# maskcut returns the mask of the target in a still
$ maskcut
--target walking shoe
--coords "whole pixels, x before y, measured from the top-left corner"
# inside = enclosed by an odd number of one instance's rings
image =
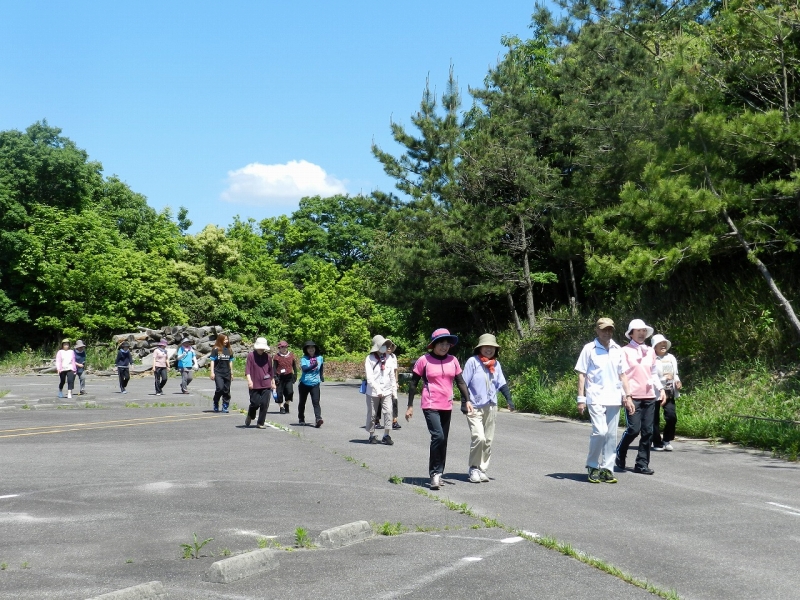
[[[213,411],[216,413],[216,412],[220,412],[219,406],[218,405],[214,405]]]
[[[488,476],[483,470],[479,470],[479,473],[481,482],[489,482],[490,480]]]
[[[653,470],[648,467],[641,467],[637,465],[634,469],[635,474],[636,473],[650,475],[654,474],[654,470]]]
[[[128,393],[127,390],[123,389],[121,393],[123,394],[127,394]]]
[[[664,450],[664,446],[662,445],[659,446],[653,445],[651,447],[652,452],[653,451],[662,451]]]
[[[596,468],[587,467],[588,473],[588,482],[593,483],[601,483],[600,470]]]
[[[71,399],[72,397],[72,392],[70,391],[68,391],[67,396],[68,399]]]
[[[372,435],[369,439],[368,442],[370,444],[378,444],[380,443],[376,436]]]
[[[324,422],[322,418],[318,419],[317,418],[315,426],[316,428],[320,428],[323,424]]]
[[[430,489],[432,490],[436,490],[440,489],[441,482],[439,473],[435,473],[431,478],[430,483]]]
[[[161,396],[162,394],[161,392],[157,392],[156,395],[157,396]]]
[[[392,425],[392,429],[397,430],[401,429],[402,428],[400,424],[396,421],[394,421]]]
[[[285,414],[285,408],[282,406],[281,406],[279,411],[281,415],[282,414]]]
[[[267,427],[264,425],[258,424],[256,427],[259,429],[264,429]]]
[[[469,481],[473,483],[480,483],[481,481],[479,470],[478,468],[474,467],[470,467],[469,472]]]
[[[248,427],[250,426],[252,420],[250,416],[248,415],[245,420],[245,426]]]
[[[665,442],[664,445],[664,451],[672,452],[674,449],[671,443],[669,442]]]
[[[602,482],[607,483],[617,483],[618,481],[614,476],[612,472],[608,469],[600,469],[600,473],[599,476]]]
[[[385,445],[389,445],[390,446],[394,444],[393,440],[392,439],[389,435],[384,435],[382,439],[382,443]]]
[[[85,395],[88,393],[84,391],[80,391],[79,394],[80,395]]]
[[[375,422],[375,428],[378,429],[382,429],[384,428],[382,424],[379,422]]]
[[[229,413],[229,409],[227,408],[223,408],[222,411],[224,413]]]
[[[62,391],[60,389],[58,393],[58,398],[64,398],[64,395]]]
[[[622,459],[618,454],[615,459],[615,466],[622,471],[625,471],[626,467],[625,461],[626,460]]]
[[[298,425],[301,426],[305,426],[306,424],[304,420],[300,419],[298,422]]]

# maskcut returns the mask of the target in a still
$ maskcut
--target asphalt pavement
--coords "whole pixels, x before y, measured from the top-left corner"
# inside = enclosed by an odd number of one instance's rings
[[[653,453],[654,476],[619,473],[619,484],[587,484],[584,463],[590,430],[585,423],[500,412],[489,483],[473,484],[467,481],[469,434],[465,418],[454,414],[444,486],[439,492],[427,490],[428,433],[420,410],[393,435],[395,446],[369,445],[364,429],[365,403],[355,384],[325,383],[322,390],[323,427],[298,427],[296,398],[290,415],[283,415],[271,404],[268,429],[245,428],[243,413],[216,414],[211,411],[212,383],[206,378],[196,379],[188,396],[177,393],[177,378],[170,379],[164,396],[155,396],[150,377],[134,378],[123,396],[109,378],[89,378],[88,395],[69,400],[56,398],[55,376],[0,377],[0,446],[0,599],[86,598],[154,580],[162,581],[170,599],[229,598],[458,598],[649,598],[652,594],[559,553],[513,535],[513,529],[550,536],[683,598],[797,598],[800,586],[796,555],[800,549],[800,466],[759,453],[685,440],[676,441],[674,453]],[[205,583],[201,576],[214,560],[258,548],[261,537],[285,549],[278,568],[231,584]],[[322,530],[358,520],[399,525],[402,535],[382,536],[338,550],[291,550],[298,527],[314,537]],[[507,529],[483,526],[482,521],[449,508],[435,498],[467,505],[474,514],[499,520]],[[195,532],[200,541],[210,538],[197,559],[182,559],[181,544],[191,543]],[[246,384],[236,379],[233,388],[235,409],[247,407]]]

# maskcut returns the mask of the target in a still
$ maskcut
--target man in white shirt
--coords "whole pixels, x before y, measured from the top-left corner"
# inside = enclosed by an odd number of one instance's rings
[[[616,454],[617,434],[620,406],[624,405],[629,414],[634,410],[621,347],[613,340],[614,326],[612,319],[603,317],[596,322],[596,339],[583,347],[575,368],[578,373],[578,388],[577,407],[580,415],[588,408],[592,429],[586,465],[588,472],[588,481],[592,483],[617,483],[612,471]]]

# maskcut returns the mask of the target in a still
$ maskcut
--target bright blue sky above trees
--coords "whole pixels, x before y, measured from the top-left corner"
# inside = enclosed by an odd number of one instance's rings
[[[409,1],[401,4],[351,0],[336,3],[310,0],[287,2],[227,1],[113,2],[78,0],[70,2],[0,0],[0,129],[23,129],[44,118],[103,164],[106,176],[116,174],[157,208],[187,206],[194,232],[210,222],[226,227],[236,214],[257,219],[291,212],[302,195],[369,192],[374,189],[393,190],[393,185],[369,151],[371,142],[395,152],[389,129],[390,118],[406,125],[417,108],[428,76],[433,89],[443,91],[451,61],[466,103],[468,86],[477,87],[502,54],[502,35],[527,36],[534,0],[508,0],[496,3],[475,0]]]

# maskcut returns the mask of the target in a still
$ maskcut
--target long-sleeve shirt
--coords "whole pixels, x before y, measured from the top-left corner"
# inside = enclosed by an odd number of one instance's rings
[[[254,350],[248,354],[246,361],[245,374],[250,377],[253,385],[253,389],[266,389],[272,387],[275,375],[271,358],[267,352],[260,354]]]
[[[396,391],[395,372],[396,364],[390,355],[385,356],[385,359],[382,365],[380,359],[375,353],[371,353],[365,360],[365,370],[367,385],[366,394],[369,396],[392,396]]]
[[[153,353],[153,364],[154,368],[168,368],[168,352],[166,349],[156,348]]]
[[[474,408],[480,408],[490,405],[497,405],[497,394],[502,392],[510,408],[514,408],[500,362],[496,361],[494,367],[494,373],[490,373],[489,369],[484,365],[478,356],[472,356],[466,361],[462,375],[469,392],[470,401]]]
[[[668,353],[661,357],[656,356],[656,366],[658,375],[662,385],[666,389],[672,390],[674,398],[679,397],[679,390],[673,385],[677,382],[681,382],[678,372],[677,360],[672,354]]]
[[[115,362],[115,366],[118,368],[129,368],[133,363],[133,357],[131,352],[129,351],[126,352],[121,349],[119,349],[117,355]]]
[[[301,368],[302,374],[300,378],[300,383],[310,387],[319,385],[324,376],[323,373],[323,356],[315,356],[313,357],[303,356],[301,360]],[[312,360],[316,358],[315,366],[312,366]]]
[[[70,370],[76,373],[76,363],[73,349],[65,350],[62,349],[57,352],[56,359],[56,368],[58,372],[66,371]]]
[[[635,399],[653,399],[663,388],[657,372],[655,351],[651,347],[631,340],[622,350],[626,363],[626,368],[625,372],[628,378],[631,396]]]

